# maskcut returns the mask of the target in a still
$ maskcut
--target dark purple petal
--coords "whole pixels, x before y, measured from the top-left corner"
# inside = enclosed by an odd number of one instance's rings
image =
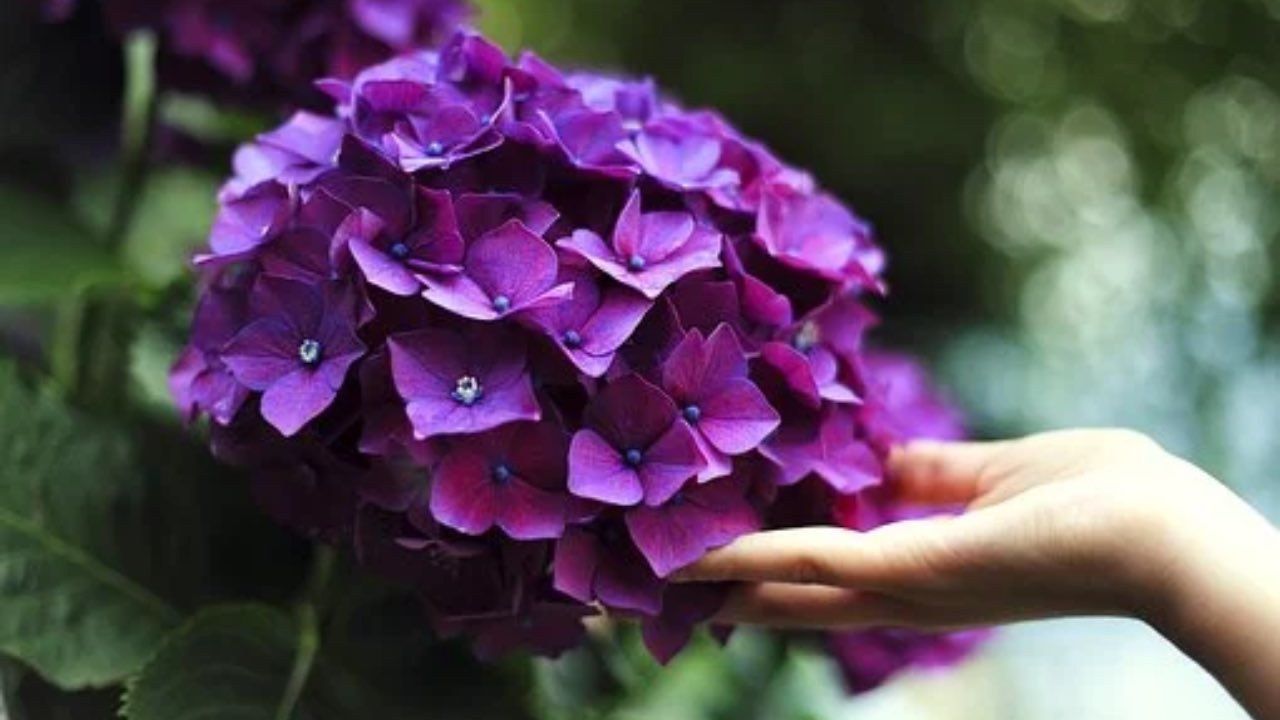
[[[574,435],[570,446],[568,488],[575,496],[614,505],[627,506],[639,503],[645,496],[645,487],[637,470],[626,463],[623,454],[603,437],[590,429],[583,429]]]
[[[337,395],[336,391],[329,381],[319,373],[307,368],[300,368],[272,383],[262,397],[261,410],[263,417],[287,437],[292,436],[329,406]]]
[[[689,480],[701,473],[706,465],[692,432],[682,420],[671,424],[667,431],[642,453],[642,459],[638,468],[639,477],[644,489],[644,500],[647,505],[657,505],[667,501]]]
[[[695,427],[718,450],[729,455],[736,455],[754,449],[780,425],[780,417],[759,389],[746,378],[731,380],[713,395],[702,400],[699,405],[700,417]]]

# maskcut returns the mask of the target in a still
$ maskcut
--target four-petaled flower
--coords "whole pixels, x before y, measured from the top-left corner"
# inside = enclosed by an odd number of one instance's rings
[[[346,287],[330,282],[320,290],[292,280],[264,276],[259,281],[252,298],[253,315],[259,318],[240,331],[228,344],[223,353],[223,360],[239,382],[252,390],[262,392],[261,411],[264,418],[286,436],[292,436],[331,404],[342,386],[348,370],[366,351],[355,332],[356,316]]]
[[[643,502],[650,505],[658,505],[668,500],[688,481],[704,469],[705,464],[692,431],[684,421],[677,418],[677,407],[664,392],[638,375],[629,375],[613,381],[593,399],[586,409],[583,429],[574,434],[569,453],[569,490],[577,496],[613,505],[630,506]]]
[[[600,236],[590,230],[580,229],[558,243],[560,247],[581,256],[604,273],[654,299],[673,282],[693,271],[718,267],[722,238],[720,233],[702,226],[689,213],[664,211],[641,213],[640,192],[635,192],[630,197],[617,221],[610,243],[606,244]]]
[[[535,423],[520,422],[508,424],[455,445],[445,456],[435,470],[430,505],[433,516],[443,525],[471,535],[481,535],[496,526],[513,539],[528,540],[557,538],[563,534],[570,500],[564,491],[568,437],[558,425],[549,422]]]
[[[663,365],[663,387],[675,402],[683,419],[694,429],[708,467],[700,477],[703,481],[728,474],[731,468],[729,457],[755,449],[780,424],[780,417],[759,389],[748,378],[748,364],[734,331],[727,324],[720,324],[706,340],[697,329],[689,332]]]
[[[396,295],[409,296],[422,290],[422,274],[450,275],[459,272],[464,253],[463,240],[458,230],[449,193],[418,187],[409,198],[404,191],[386,182],[371,180],[364,183],[365,204],[353,211],[335,231],[335,241],[340,247],[345,246],[369,283]]]
[[[393,375],[396,386],[407,402],[406,411],[418,440],[439,435],[482,432],[516,420],[540,420],[541,414],[527,370],[524,344],[514,335],[502,331],[465,333],[434,328],[394,335],[388,339]]]
[[[569,299],[551,306],[530,311],[529,319],[544,331],[579,371],[591,377],[601,377],[613,363],[616,351],[632,336],[652,304],[638,293],[619,286],[605,287],[588,271],[565,270],[563,276],[572,283],[572,295]]]
[[[462,272],[439,278],[429,283],[423,292],[425,298],[438,306],[467,318],[478,320],[496,320],[512,314],[561,302],[571,295],[573,286],[569,283],[556,285],[557,263],[555,251],[539,236],[518,220],[513,219],[483,235],[469,244],[462,265]]]

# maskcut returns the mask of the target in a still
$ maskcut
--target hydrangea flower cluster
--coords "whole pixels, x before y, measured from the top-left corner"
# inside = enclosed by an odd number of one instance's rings
[[[513,60],[480,36],[460,32],[439,51],[421,51],[318,85],[336,104],[333,114],[301,113],[237,151],[206,253],[197,258],[202,290],[189,342],[172,372],[173,391],[186,414],[211,417],[213,449],[222,458],[254,468],[257,499],[280,520],[313,537],[352,545],[361,563],[417,589],[439,634],[468,636],[483,656],[523,647],[552,655],[580,642],[584,618],[600,610],[641,619],[647,645],[660,660],[670,658],[722,603],[723,586],[667,584],[672,573],[743,534],[765,527],[832,521],[835,503],[881,485],[882,459],[901,419],[896,399],[886,400],[862,342],[874,319],[863,300],[882,291],[883,255],[866,224],[813,182],[711,112],[688,112],[660,96],[650,82],[562,72],[529,53]]]
[[[144,27],[158,32],[164,57],[159,67],[162,81],[179,89],[209,93],[254,104],[285,100],[309,104],[324,97],[313,91],[312,79],[326,75],[348,79],[365,66],[388,59],[397,53],[444,41],[470,16],[470,4],[464,0],[90,0],[90,4],[100,4],[105,21],[116,33]],[[59,21],[72,15],[83,0],[40,0],[45,17]]]

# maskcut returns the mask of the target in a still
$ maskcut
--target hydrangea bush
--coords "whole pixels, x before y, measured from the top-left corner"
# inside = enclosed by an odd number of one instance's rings
[[[881,466],[890,444],[911,435],[948,436],[960,426],[909,360],[866,352],[863,337],[876,320],[865,301],[884,292],[884,256],[867,225],[802,172],[787,165],[712,112],[682,110],[647,82],[560,71],[528,52],[514,61],[481,36],[460,32],[439,51],[418,51],[317,86],[334,101],[331,113],[301,112],[238,151],[199,270],[202,289],[188,346],[173,369],[171,387],[185,413],[210,417],[214,452],[254,470],[256,497],[277,519],[312,537],[352,547],[361,563],[417,591],[438,634],[467,636],[484,657],[519,648],[553,655],[580,642],[584,618],[600,611],[637,619],[654,656],[669,660],[724,600],[722,586],[668,584],[670,574],[745,533],[765,528],[893,517]],[[917,652],[900,642],[887,651],[910,662]]]

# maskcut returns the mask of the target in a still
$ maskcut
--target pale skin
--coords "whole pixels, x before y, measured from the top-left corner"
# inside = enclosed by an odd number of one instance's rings
[[[1070,430],[993,443],[916,443],[897,449],[890,458],[889,478],[899,500],[925,505],[964,506],[964,514],[895,523],[864,533],[827,527],[779,530],[744,537],[681,572],[678,579],[742,582],[721,616],[724,621],[784,627],[817,628],[902,627],[948,629],[1075,615],[1117,615],[1145,620],[1209,670],[1257,719],[1280,719],[1280,531],[1214,478],[1138,433],[1116,430]]]

